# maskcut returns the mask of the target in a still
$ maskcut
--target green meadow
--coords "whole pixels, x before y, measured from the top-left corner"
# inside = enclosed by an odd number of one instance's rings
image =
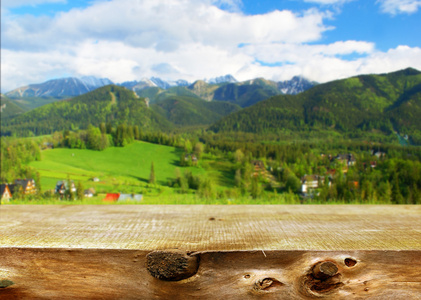
[[[70,179],[76,182],[81,181],[85,188],[94,188],[99,194],[110,192],[137,193],[162,193],[168,183],[176,178],[176,169],[179,168],[182,173],[186,168],[194,174],[201,174],[206,171],[200,167],[179,167],[179,162],[183,151],[177,148],[137,141],[125,147],[111,147],[102,151],[71,149],[60,148],[41,151],[41,161],[34,161],[29,164],[40,173],[42,191],[54,189],[57,181]],[[148,185],[152,161],[154,165],[156,185]],[[98,177],[101,181],[93,182],[93,177]]]
[[[53,198],[49,199],[36,199],[14,200],[9,204],[106,204],[140,204],[135,202],[113,203],[102,202],[107,193],[136,193],[144,195],[141,204],[267,204],[300,204],[299,198],[293,194],[277,195],[271,193],[266,197],[258,199],[253,199],[249,196],[235,195],[225,195],[225,192],[234,187],[234,175],[232,171],[232,161],[206,153],[196,166],[182,167],[178,164],[184,151],[179,148],[137,141],[124,147],[110,147],[102,151],[57,148],[41,151],[41,161],[33,161],[28,165],[37,170],[41,178],[41,187],[43,192],[54,189],[57,181],[70,179],[76,183],[80,181],[85,189],[94,188],[96,192],[96,196],[87,199],[70,201]],[[181,193],[179,188],[170,187],[169,183],[175,180],[177,172],[182,174],[187,171],[204,178],[208,178],[215,184],[215,188],[219,193],[219,197],[211,198],[201,198],[193,189]],[[152,161],[155,169],[156,184],[149,183]],[[101,181],[95,183],[92,179],[97,176]]]

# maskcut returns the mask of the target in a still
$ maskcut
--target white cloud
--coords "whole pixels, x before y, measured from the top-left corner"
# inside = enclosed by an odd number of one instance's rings
[[[268,79],[279,80],[285,80],[289,79],[293,76],[299,74],[316,81],[323,82],[344,78],[361,74],[380,73],[390,72],[406,68],[411,67],[421,70],[421,48],[415,47],[399,46],[386,52],[376,51],[373,44],[362,42],[349,41],[345,42],[338,42],[328,45],[280,45],[275,49],[265,46],[262,48],[257,47],[254,51],[267,54],[261,55],[259,61],[239,72],[236,76],[240,79],[254,78],[262,75],[258,74],[266,74]],[[342,59],[342,55],[352,54],[353,53],[364,54],[363,56],[352,60]],[[266,66],[261,64],[262,61],[269,64],[282,62],[279,66]],[[278,55],[278,59],[269,60],[274,55]]]
[[[2,66],[21,65],[22,69],[44,74],[54,74],[67,71],[74,74],[107,76],[114,80],[128,80],[151,75],[166,77],[167,74],[157,74],[164,68],[156,68],[157,65],[164,64],[179,72],[173,72],[172,76],[195,78],[215,76],[227,73],[233,73],[254,61],[253,57],[246,55],[238,48],[238,44],[281,43],[306,43],[318,40],[329,27],[322,24],[326,14],[316,10],[309,10],[298,14],[287,10],[275,11],[262,15],[245,15],[235,9],[242,4],[239,0],[117,0],[113,1],[98,1],[83,10],[79,8],[50,17],[20,16],[7,13],[2,17],[2,50],[8,50],[8,55],[2,59]],[[49,67],[39,71],[21,64],[18,59],[19,55],[41,60],[48,65],[49,52],[53,52],[58,61],[49,65],[57,67],[55,72]],[[40,75],[23,72],[18,75],[28,79],[27,83],[32,83]],[[8,89],[18,86],[18,82],[11,86],[12,80],[2,79],[2,89]],[[58,63],[60,52],[67,62]],[[229,6],[233,11],[223,10],[217,6]],[[5,77],[18,78],[11,74],[5,73]]]
[[[346,77],[366,72],[371,73],[392,71],[410,66],[421,70],[421,49],[401,46],[386,52],[378,51],[373,43],[364,41],[340,41],[328,44],[320,44],[323,33],[331,29],[323,23],[332,15],[312,9],[299,14],[288,11],[275,11],[261,15],[245,15],[235,9],[242,3],[236,0],[113,0],[109,1],[97,1],[87,8],[79,8],[50,17],[18,16],[7,13],[2,16],[2,28],[1,43],[2,49],[1,64],[2,72],[1,83],[3,92],[28,84],[41,82],[54,77],[93,75],[99,77],[107,77],[116,82],[155,76],[170,80],[181,79],[193,80],[231,74],[240,80],[262,77],[277,80],[285,80],[299,74],[320,82]],[[223,5],[232,5],[229,11],[221,9]],[[353,61],[343,57],[353,55]]]
[[[377,0],[377,3],[380,3],[381,8],[382,12],[394,15],[398,14],[403,13],[411,14],[417,12],[418,10],[421,6],[421,1],[419,0]]]
[[[251,45],[244,48],[245,52],[260,61],[268,64],[279,63],[288,63],[293,62],[295,63],[303,61],[307,62],[309,59],[313,59],[320,56],[325,57],[343,56],[353,54],[368,54],[374,52],[374,44],[372,43],[355,41],[340,41],[326,45],[306,45],[289,43],[275,44],[267,44]]]
[[[36,49],[45,49],[58,44],[71,44],[82,39],[92,39],[114,41],[122,41],[133,46],[144,48],[157,47],[164,51],[176,50],[180,44],[191,43],[198,43],[223,47],[235,47],[238,43],[272,42],[308,42],[318,40],[327,28],[323,24],[324,13],[314,10],[309,11],[302,15],[295,14],[290,11],[276,11],[263,15],[246,16],[239,13],[228,12],[199,0],[163,0],[159,1],[151,0],[121,0],[98,3],[85,9],[74,9],[67,13],[58,14],[55,18],[19,17],[8,18],[4,20],[2,38],[4,48],[18,47]]]

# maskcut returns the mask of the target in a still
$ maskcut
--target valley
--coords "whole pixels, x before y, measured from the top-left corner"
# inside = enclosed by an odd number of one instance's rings
[[[34,178],[39,191],[27,196],[24,190],[12,197],[11,203],[82,203],[101,204],[108,194],[142,195],[142,204],[318,204],[326,203],[393,204],[421,204],[421,72],[409,68],[398,72],[376,75],[363,75],[313,86],[297,94],[283,95],[279,90],[279,84],[260,79],[239,83],[228,77],[229,82],[215,81],[211,83],[203,81],[190,85],[181,81],[177,87],[154,79],[153,86],[146,87],[138,82],[123,85],[105,85],[84,94],[36,107],[26,107],[14,99],[2,94],[1,140],[1,184],[13,186],[19,178]],[[81,189],[93,191],[93,197],[84,197],[83,193],[69,192],[65,198],[58,199],[55,190],[58,181],[72,182]]]

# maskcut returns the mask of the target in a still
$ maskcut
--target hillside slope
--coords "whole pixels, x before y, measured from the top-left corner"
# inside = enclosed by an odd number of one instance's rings
[[[2,94],[1,93],[0,100],[0,111],[1,119],[9,118],[24,113],[26,110],[18,104],[6,96]]]
[[[52,103],[35,109],[10,120],[4,121],[1,131],[2,135],[8,135],[14,133],[21,135],[29,135],[33,134],[38,135],[51,133],[55,131],[67,129],[85,129],[90,124],[97,126],[102,122],[109,122],[114,125],[124,123],[131,125],[137,125],[144,130],[167,130],[171,127],[170,123],[161,116],[148,107],[144,99],[139,97],[131,91],[122,87],[110,85],[98,89],[89,93],[67,100]]]
[[[275,96],[267,100],[260,102],[253,106],[223,118],[211,127],[214,132],[227,131],[239,131],[259,133],[269,132],[276,133],[283,130],[304,131],[319,129],[335,130],[339,132],[364,131],[377,130],[387,134],[391,133],[395,130],[399,132],[410,132],[414,134],[421,130],[420,114],[421,106],[421,72],[411,68],[389,74],[375,75],[364,75],[318,85],[298,95],[285,95]]]
[[[215,122],[224,116],[241,109],[239,106],[228,102],[216,101],[208,102],[195,97],[168,96],[168,97],[152,105],[151,108],[171,122],[177,125],[186,126],[205,125],[209,125]]]

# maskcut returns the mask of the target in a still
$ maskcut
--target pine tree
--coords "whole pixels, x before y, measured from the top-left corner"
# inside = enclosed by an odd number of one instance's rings
[[[83,200],[84,198],[84,188],[82,183],[80,182],[82,181],[78,181],[77,188],[77,199],[79,200]]]

